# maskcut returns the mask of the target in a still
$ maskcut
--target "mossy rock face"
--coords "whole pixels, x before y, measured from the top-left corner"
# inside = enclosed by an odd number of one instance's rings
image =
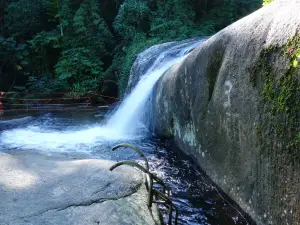
[[[299,43],[300,18],[298,14],[300,10],[300,0],[277,0],[216,34],[194,51],[179,65],[172,67],[158,82],[154,96],[154,109],[156,116],[156,130],[159,135],[173,134],[174,142],[184,151],[192,156],[209,176],[259,224],[300,224],[300,197],[299,193],[300,185],[300,126],[299,122],[300,102],[299,88],[300,76],[298,57],[299,51]]]
[[[264,109],[264,115],[259,122],[260,130],[266,131],[264,132],[259,132],[262,148],[274,148],[274,143],[283,150],[289,151],[292,154],[297,158],[300,159],[300,143],[299,139],[300,133],[300,72],[299,68],[300,56],[300,35],[295,33],[295,36],[290,38],[286,44],[282,46],[270,46],[262,50],[258,61],[254,68],[254,71],[252,75],[252,84],[259,86],[259,88],[263,97],[261,104]],[[267,131],[269,138],[269,142],[265,141],[262,135],[266,135]],[[281,70],[280,70],[272,65],[281,65]],[[257,85],[258,79],[260,79],[260,85]],[[259,73],[260,78],[256,77]]]

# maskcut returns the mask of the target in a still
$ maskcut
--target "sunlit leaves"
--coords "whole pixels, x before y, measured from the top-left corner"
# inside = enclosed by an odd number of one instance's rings
[[[64,51],[58,63],[55,67],[55,71],[57,75],[59,80],[63,80],[75,83],[71,87],[71,91],[75,88],[77,92],[81,92],[80,89],[80,85],[82,82],[82,88],[87,89],[90,91],[97,91],[97,86],[92,85],[91,87],[87,87],[87,85],[92,83],[87,82],[88,80],[92,80],[96,82],[103,77],[102,66],[102,62],[95,57],[94,52],[86,48],[76,48]]]
[[[121,6],[113,24],[116,31],[123,39],[127,43],[133,41],[135,37],[139,33],[147,33],[150,29],[151,11],[148,5],[148,2],[144,0],[125,0]]]
[[[299,63],[297,59],[294,59],[293,62],[293,67],[297,67]]]
[[[263,6],[264,6],[269,4],[273,1],[275,0],[263,0]]]

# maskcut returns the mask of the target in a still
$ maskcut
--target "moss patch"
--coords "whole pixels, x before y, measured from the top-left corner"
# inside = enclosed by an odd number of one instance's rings
[[[283,46],[271,46],[263,50],[258,61],[257,65],[254,66],[254,73],[251,74],[250,80],[253,86],[259,87],[263,97],[263,115],[260,120],[258,136],[264,136],[259,138],[262,142],[260,144],[269,149],[278,148],[291,151],[295,155],[300,158],[300,75],[299,71],[300,57],[300,35],[298,33]]]

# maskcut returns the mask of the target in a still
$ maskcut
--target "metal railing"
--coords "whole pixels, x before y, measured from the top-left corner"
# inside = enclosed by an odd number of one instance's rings
[[[95,93],[90,93],[83,96],[76,96],[72,97],[70,92],[65,92],[42,93],[36,92],[0,92],[0,116],[7,112],[20,112],[43,111],[65,111],[66,109],[70,110],[83,111],[87,111],[96,109],[99,107],[108,107],[116,103],[118,100],[117,98],[103,95]]]
[[[147,205],[150,209],[154,203],[163,205],[169,207],[168,225],[173,225],[173,214],[174,216],[174,224],[177,225],[178,223],[178,209],[174,204],[172,200],[172,194],[171,190],[163,181],[163,180],[158,177],[153,173],[150,172],[149,163],[146,157],[139,148],[129,144],[123,143],[125,144],[120,144],[112,148],[112,151],[122,148],[128,148],[133,150],[143,159],[145,163],[145,167],[136,162],[132,161],[125,161],[119,162],[113,165],[110,169],[111,172],[118,167],[123,165],[127,165],[135,168],[139,170],[144,173],[145,177],[145,183],[148,193]],[[162,191],[155,189],[154,184],[162,189]],[[175,216],[174,214],[175,211]]]

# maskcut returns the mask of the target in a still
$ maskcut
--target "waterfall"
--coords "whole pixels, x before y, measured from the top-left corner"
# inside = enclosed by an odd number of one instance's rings
[[[177,63],[180,63],[188,54],[192,50],[203,42],[204,42],[204,39],[200,40],[191,40],[180,42],[174,46],[173,45],[166,49],[161,52],[157,58],[149,68],[144,75],[141,76],[139,81],[133,90],[127,96],[122,103],[115,112],[106,123],[106,127],[115,131],[120,134],[133,135],[142,132],[146,127],[145,126],[147,119],[149,107],[149,99],[151,95],[153,89],[156,83],[163,74],[172,66]]]
[[[190,51],[202,43],[205,39],[199,40],[194,39],[180,42],[172,42],[171,44],[163,45],[163,49],[159,46],[154,46],[146,51],[148,56],[144,58],[145,65],[142,65],[142,72],[139,77],[139,81],[112,115],[108,116],[108,120],[104,123],[75,126],[66,126],[69,122],[70,118],[66,121],[59,119],[62,124],[58,125],[56,119],[51,117],[51,115],[45,115],[35,121],[31,122],[28,126],[4,131],[0,133],[0,149],[27,149],[31,150],[35,149],[49,151],[77,151],[75,150],[91,152],[94,147],[105,146],[110,142],[116,142],[134,140],[145,137],[149,130],[148,123],[152,119],[151,114],[151,94],[156,83],[163,74],[173,65],[182,61]],[[149,58],[149,55],[155,55],[155,60]],[[143,56],[142,52],[139,56]]]

